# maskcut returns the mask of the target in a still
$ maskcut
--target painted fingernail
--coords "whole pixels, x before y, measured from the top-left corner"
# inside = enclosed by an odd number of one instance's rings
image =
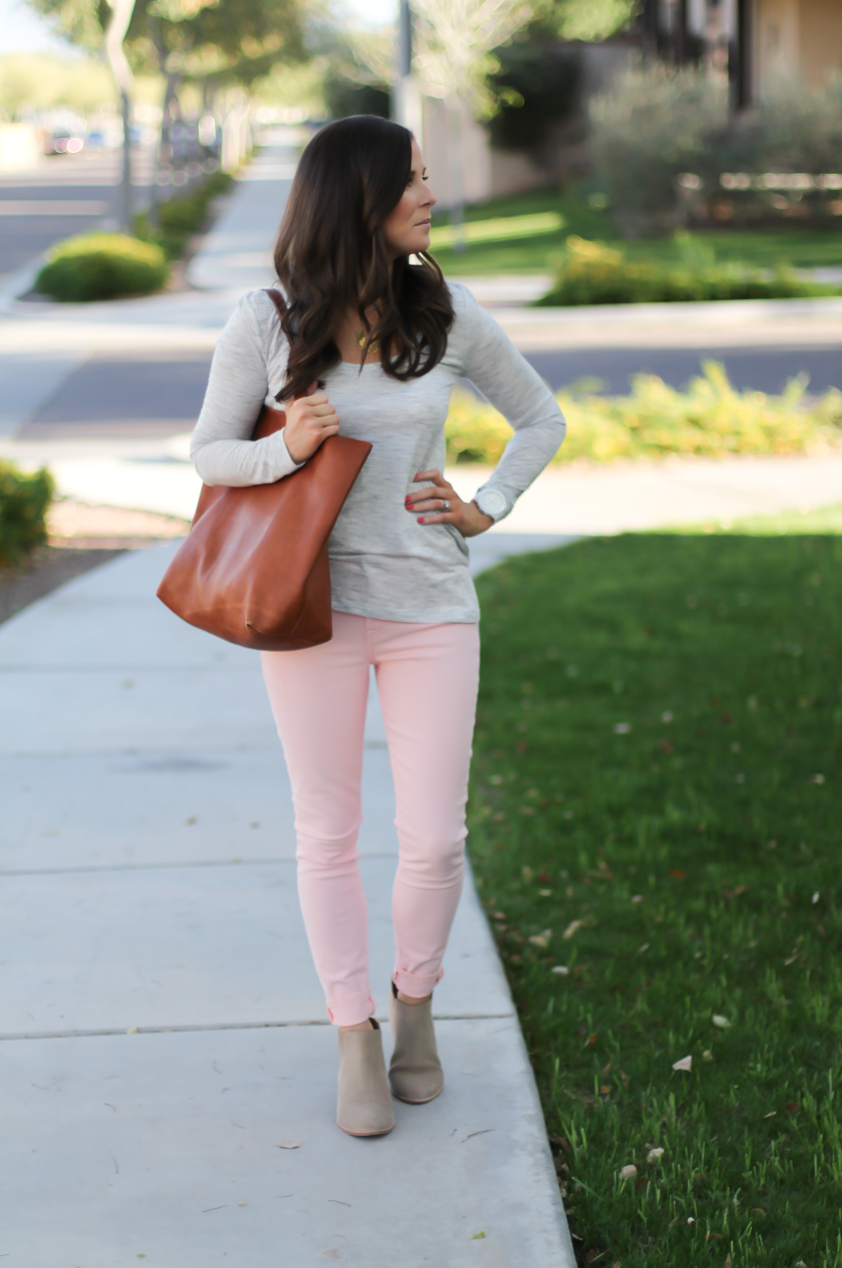
[[[417,522],[421,524],[423,524],[425,521],[424,517],[418,517]]]

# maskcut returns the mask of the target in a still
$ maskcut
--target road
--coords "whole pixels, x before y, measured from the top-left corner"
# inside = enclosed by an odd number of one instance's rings
[[[789,379],[803,373],[809,377],[810,393],[823,393],[832,387],[842,388],[842,360],[838,346],[811,346],[666,348],[624,347],[556,350],[528,353],[527,358],[554,391],[580,380],[600,380],[600,392],[620,394],[628,391],[632,374],[643,372],[656,374],[673,387],[683,387],[692,376],[700,373],[703,359],[723,362],[732,385],[740,389],[753,389],[771,393],[780,393]]]
[[[75,371],[52,399],[45,401],[18,436],[21,441],[159,437],[191,429],[201,407],[210,361],[209,352],[159,352],[129,356],[94,355]],[[810,376],[810,391],[818,393],[842,384],[842,361],[838,348],[676,349],[624,349],[535,352],[526,356],[554,390],[583,379],[600,379],[603,392],[626,392],[630,375],[640,371],[655,372],[677,388],[699,370],[702,357],[723,361],[735,386],[779,393],[787,379],[803,371]]]
[[[122,152],[118,150],[93,150],[74,155],[57,155],[43,158],[31,169],[0,174],[0,280],[27,264],[60,239],[101,226],[113,227],[117,211],[122,165]],[[154,147],[144,146],[133,150],[135,210],[148,207],[153,168]]]

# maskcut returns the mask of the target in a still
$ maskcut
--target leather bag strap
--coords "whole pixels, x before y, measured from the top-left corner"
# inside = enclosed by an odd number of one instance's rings
[[[287,307],[284,299],[280,292],[275,289],[269,288],[263,288],[265,292],[271,299],[277,311],[280,320],[282,320],[286,313]]]

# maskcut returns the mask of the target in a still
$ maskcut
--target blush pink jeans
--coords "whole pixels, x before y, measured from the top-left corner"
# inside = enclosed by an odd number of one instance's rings
[[[479,641],[477,624],[421,624],[389,621],[333,612],[333,639],[324,645],[299,651],[262,653],[263,672],[290,776],[296,819],[299,898],[312,955],[326,996],[328,1016],[335,1025],[356,1025],[376,1011],[369,984],[367,907],[358,861],[364,731],[370,665],[374,665],[395,786],[399,858],[392,903],[396,958],[393,982],[406,996],[425,997],[443,976],[442,961],[461,890],[464,870],[465,810],[478,679]]]

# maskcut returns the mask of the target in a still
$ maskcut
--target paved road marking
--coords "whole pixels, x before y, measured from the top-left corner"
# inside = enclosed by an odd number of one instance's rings
[[[21,200],[0,200],[0,216],[35,216],[39,215],[52,216],[82,216],[101,215],[109,209],[109,203],[105,201],[77,200]]]

